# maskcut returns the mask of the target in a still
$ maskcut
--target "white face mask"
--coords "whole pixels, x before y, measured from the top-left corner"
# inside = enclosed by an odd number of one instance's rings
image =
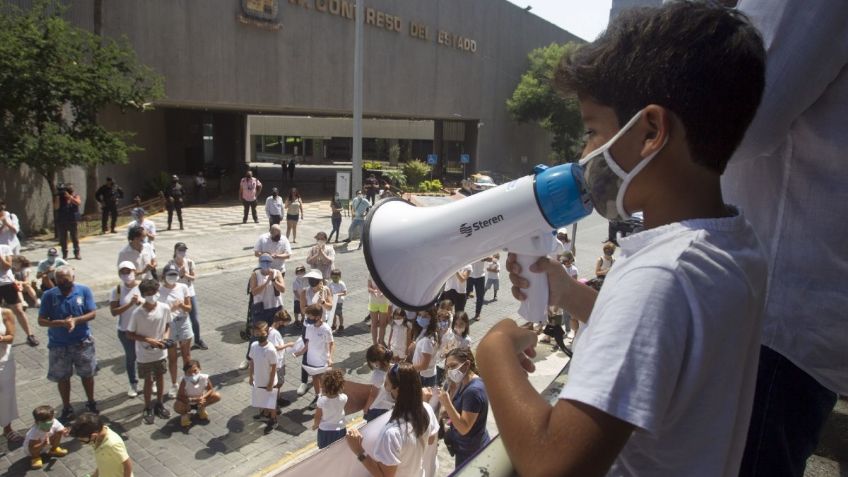
[[[464,366],[464,363],[458,367],[453,369],[447,370],[447,376],[452,382],[456,383],[460,383],[464,378],[466,373],[461,370],[462,366]]]
[[[404,321],[403,319],[395,319],[393,320],[396,325],[402,325]]]
[[[120,274],[120,277],[123,283],[127,284],[130,283],[135,280],[135,274],[134,272],[130,272],[125,274]]]
[[[199,374],[195,374],[191,376],[190,379],[193,384],[197,384],[198,383],[200,378]]]
[[[630,129],[637,121],[641,117],[642,111],[639,111],[606,143],[588,154],[578,162],[584,170],[584,179],[591,196],[593,204],[598,213],[609,220],[624,219],[630,219],[630,214],[625,210],[623,202],[627,188],[637,174],[642,171],[664,147],[667,141],[656,151],[643,159],[627,174],[615,161],[611,155],[610,150],[614,143]]]
[[[155,294],[150,296],[145,296],[144,298],[145,302],[149,304],[153,304],[157,302],[159,298],[159,292]]]
[[[165,283],[169,285],[172,285],[176,283],[178,279],[178,277],[173,275],[168,275],[166,276],[165,277]]]
[[[176,257],[180,258],[184,258],[186,255],[186,251],[177,251],[176,253]]]

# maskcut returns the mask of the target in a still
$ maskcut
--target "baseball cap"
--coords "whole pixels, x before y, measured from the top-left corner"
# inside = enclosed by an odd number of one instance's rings
[[[119,271],[121,269],[125,269],[137,270],[136,266],[133,262],[129,261],[123,261],[119,263],[118,267]]]
[[[263,254],[259,257],[259,261],[262,262],[273,262],[273,258],[268,254]]]
[[[58,256],[58,252],[56,248],[49,248],[47,252],[47,255],[50,256]]]
[[[183,250],[181,251],[187,250],[187,247],[185,243],[183,242],[177,242],[174,247],[175,250]]]
[[[169,264],[164,267],[163,270],[163,275],[179,275],[179,271],[177,267],[173,264]]]

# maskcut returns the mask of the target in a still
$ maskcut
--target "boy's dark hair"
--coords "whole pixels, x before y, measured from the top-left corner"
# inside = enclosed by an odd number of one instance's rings
[[[554,74],[554,87],[564,94],[573,93],[614,109],[621,126],[643,108],[653,103],[673,111],[684,125],[687,143],[694,162],[722,174],[728,160],[741,141],[759,105],[765,81],[765,51],[761,37],[744,14],[736,10],[705,2],[680,1],[653,8],[638,8],[627,10],[610,23],[607,29],[593,42],[582,46],[572,54],[563,58]]]
[[[49,406],[43,405],[35,408],[32,413],[33,417],[36,422],[45,422],[54,420],[55,413],[54,409]]]
[[[131,241],[142,236],[145,230],[141,225],[136,225],[129,228],[127,234],[128,241]]]
[[[267,333],[268,332],[269,326],[267,322],[263,320],[258,320],[253,323],[252,329],[255,331]]]
[[[155,292],[159,289],[160,285],[158,281],[154,279],[143,279],[139,285],[139,290],[143,296],[149,296],[151,292]]]
[[[345,383],[343,370],[337,369],[332,369],[322,374],[321,380],[322,392],[326,395],[335,396],[342,392]]]
[[[72,425],[70,431],[70,435],[75,438],[87,438],[95,433],[99,433],[102,429],[104,424],[102,418],[97,414],[86,412],[78,416]]]
[[[198,369],[202,369],[200,364],[198,360],[192,359],[190,360],[184,364],[183,368],[184,372],[186,372],[193,366],[197,366]]]
[[[314,304],[306,307],[304,311],[305,313],[306,314],[310,316],[319,317],[323,316],[323,309],[320,305]]]

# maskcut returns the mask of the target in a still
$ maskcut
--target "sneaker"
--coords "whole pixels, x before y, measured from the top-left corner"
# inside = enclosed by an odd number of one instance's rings
[[[32,457],[31,460],[31,469],[35,470],[43,468],[43,464],[41,456],[36,456],[38,457]]]
[[[200,340],[199,340],[193,345],[197,348],[203,350],[208,350],[208,346],[207,345],[204,341]]]
[[[308,409],[311,410],[315,410],[317,407],[317,401],[318,397],[316,396],[310,403],[308,406]]]
[[[238,368],[239,370],[243,370],[248,369],[249,365],[248,361],[246,360],[242,360]]]
[[[80,253],[75,253],[74,256],[75,259],[78,260],[82,260],[81,255]]]
[[[158,417],[162,419],[169,419],[171,416],[170,411],[167,410],[161,402],[157,402],[154,406],[153,413]]]
[[[180,419],[180,423],[182,427],[190,427],[191,425],[191,418],[189,414],[183,414]]]
[[[153,424],[155,419],[154,417],[152,408],[146,408],[143,412],[143,422],[146,424]]]
[[[207,412],[205,408],[198,411],[197,414],[198,419],[206,421],[209,420],[208,412]]]
[[[60,422],[67,426],[69,422],[75,419],[74,411],[72,407],[67,407],[63,409],[59,419]]]
[[[167,394],[168,397],[174,399],[172,398],[176,398],[178,391],[178,387],[174,384],[172,384]]]
[[[305,383],[303,383],[297,388],[297,392],[298,396],[302,396],[307,393],[308,387],[306,383]]]
[[[338,333],[343,333],[345,329],[346,328],[342,325],[339,325],[338,329],[337,330]]]
[[[97,409],[97,405],[95,401],[88,401],[86,405],[86,409],[87,411],[96,415],[99,415],[99,410]]]
[[[26,340],[28,344],[32,347],[36,347],[40,344],[39,340],[33,335],[29,335]]]
[[[266,424],[265,429],[264,427],[263,433],[267,435],[268,434],[272,432],[277,425],[277,420],[275,419],[273,420],[269,420]]]
[[[138,391],[137,384],[133,384],[128,388],[127,395],[130,398],[134,398],[138,396]]]
[[[48,454],[51,456],[56,457],[63,457],[67,455],[68,454],[68,450],[63,448],[59,446],[57,446],[50,450]]]

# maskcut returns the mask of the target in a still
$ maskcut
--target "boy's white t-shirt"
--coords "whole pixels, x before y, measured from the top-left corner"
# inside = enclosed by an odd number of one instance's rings
[[[206,391],[209,380],[208,374],[198,373],[199,378],[197,384],[193,383],[190,376],[183,376],[184,385],[184,389],[187,397],[192,398],[198,398]]]
[[[141,301],[143,302],[138,286],[133,287],[129,287],[122,282],[121,284],[112,289],[110,295],[110,302],[118,302],[119,306],[123,306],[130,302],[133,296],[138,296]],[[117,328],[120,331],[126,331],[131,316],[136,307],[134,305],[118,315]],[[118,296],[118,289],[120,289],[120,296]]]
[[[427,354],[431,355],[430,362],[428,368],[423,370],[419,373],[421,377],[429,378],[436,375],[436,367],[438,360],[435,351],[435,344],[433,338],[426,336],[423,333],[417,338],[412,362],[415,366],[423,362],[423,354]]]
[[[343,393],[341,393],[334,397],[328,397],[321,394],[316,403],[317,407],[322,410],[322,415],[319,425],[319,430],[334,431],[345,429],[345,415],[344,408],[349,397]]]
[[[331,281],[328,285],[332,294],[337,295],[341,293],[347,292],[346,284],[341,280],[337,283]],[[338,304],[344,303],[344,295],[338,296]]]
[[[296,276],[293,282],[292,287],[293,299],[296,301],[300,301],[300,293],[309,288],[307,279],[303,276]]]
[[[458,270],[449,277],[445,285],[445,291],[451,290],[455,290],[461,294],[465,294],[467,281],[460,282],[459,278],[457,277],[457,273],[468,272],[469,279],[472,271],[472,265],[466,265]]]
[[[132,332],[138,335],[159,340],[167,338],[165,331],[167,326],[171,321],[171,316],[170,307],[166,304],[158,301],[155,308],[149,312],[141,305],[135,308],[127,326],[127,331]],[[167,356],[167,350],[153,347],[146,343],[141,341],[135,341],[136,359],[137,363],[150,363],[165,359]]]
[[[276,365],[277,361],[277,351],[268,341],[263,347],[258,341],[251,343],[248,355],[253,364],[253,379],[255,388],[262,388],[268,386],[268,384],[271,367]],[[277,386],[277,374],[275,373],[271,385]]]
[[[306,328],[306,338],[308,341],[307,362],[310,366],[319,367],[327,365],[330,357],[329,344],[334,341],[331,328],[325,321],[320,327],[316,326],[310,326]]]
[[[47,440],[58,432],[62,432],[65,428],[60,421],[54,418],[51,427],[49,431],[43,431],[39,429],[37,425],[33,425],[26,434],[24,442],[22,446],[24,449],[28,449],[30,442],[41,442]]]
[[[428,427],[421,437],[416,436],[412,425],[402,420],[389,420],[385,427],[381,430],[374,452],[373,458],[384,465],[389,466],[398,466],[395,475],[407,477],[425,477],[424,454],[430,437],[438,432],[438,422],[433,410],[428,403],[422,403],[428,418]]]
[[[756,379],[767,271],[764,252],[750,225],[740,214],[727,218],[690,220],[644,231],[619,240],[623,252],[606,279],[587,324],[582,327],[569,374],[569,379],[559,398],[582,402],[636,426],[634,431],[611,468],[609,475],[737,476],[745,444]]]
[[[285,343],[283,338],[279,331],[275,328],[269,326],[268,333],[268,341],[275,349],[284,345]],[[281,351],[277,350],[277,363],[278,371],[284,364],[285,350]]]
[[[499,280],[500,265],[499,262],[493,260],[493,261],[488,264],[486,270],[486,274],[487,280]]]

